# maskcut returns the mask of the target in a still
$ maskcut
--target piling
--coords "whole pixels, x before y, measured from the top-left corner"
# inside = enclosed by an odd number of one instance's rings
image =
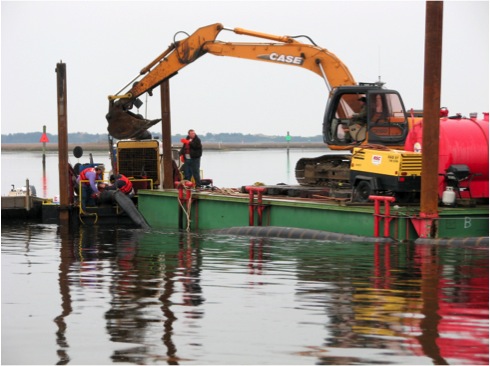
[[[43,125],[43,133],[41,137],[40,142],[42,142],[42,167],[43,175],[42,179],[43,187],[43,197],[47,197],[47,191],[46,170],[46,142],[48,142],[49,141],[46,134],[46,125]]]
[[[423,155],[421,185],[421,194],[420,217],[427,221],[427,231],[420,236],[433,236],[436,230],[434,226],[436,222],[432,220],[438,217],[438,172],[440,101],[441,75],[442,41],[443,11],[443,1],[426,1],[426,23],[424,69],[424,97],[423,108],[424,112],[423,135]]]
[[[170,102],[169,81],[168,79],[160,84],[161,96],[162,122],[163,167],[163,180],[162,187],[165,189],[172,189],[174,183],[171,144],[171,123]]]
[[[56,65],[57,81],[57,93],[58,115],[58,141],[59,171],[60,204],[59,218],[61,223],[68,223],[69,219],[69,198],[70,200],[69,189],[70,185],[68,180],[69,176],[68,171],[68,144],[67,121],[67,93],[66,70],[66,65],[61,62]]]
[[[26,210],[28,213],[31,209],[31,199],[30,184],[29,179],[26,179],[26,188],[25,205]]]

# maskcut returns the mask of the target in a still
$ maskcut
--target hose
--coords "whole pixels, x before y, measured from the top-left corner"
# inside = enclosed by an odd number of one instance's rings
[[[210,231],[214,234],[267,237],[280,238],[318,240],[327,240],[343,242],[393,242],[393,238],[377,237],[370,237],[330,232],[318,230],[286,227],[268,226],[248,226],[244,227],[234,227]]]

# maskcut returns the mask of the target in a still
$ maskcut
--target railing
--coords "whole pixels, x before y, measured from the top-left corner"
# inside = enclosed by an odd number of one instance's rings
[[[369,198],[370,200],[374,200],[374,236],[379,237],[380,228],[379,228],[381,220],[384,219],[384,237],[390,237],[390,223],[392,219],[390,215],[390,202],[395,202],[395,197],[391,196],[382,196],[370,195]],[[380,202],[383,201],[385,206],[384,215],[380,211]]]
[[[148,189],[153,190],[153,179],[149,178],[140,178],[138,179],[129,179],[133,185],[133,187],[135,191],[135,196],[137,196],[137,193],[138,189]],[[82,184],[89,183],[89,180],[80,180],[78,187],[78,205],[80,212],[84,212],[82,208]],[[103,183],[108,184],[111,183],[107,180],[95,180],[96,184]],[[145,187],[138,187],[138,184],[135,185],[135,181],[137,183],[142,183],[146,182]]]

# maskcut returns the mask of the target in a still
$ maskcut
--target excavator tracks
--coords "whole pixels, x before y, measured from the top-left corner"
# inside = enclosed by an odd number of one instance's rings
[[[334,188],[340,188],[347,189],[351,188],[349,178],[351,155],[333,154],[312,158],[302,158],[296,163],[295,173],[298,183],[303,186],[320,186]]]

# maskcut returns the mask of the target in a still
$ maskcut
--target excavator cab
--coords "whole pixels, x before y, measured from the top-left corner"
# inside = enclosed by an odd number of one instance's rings
[[[375,144],[388,146],[392,148],[403,148],[408,132],[409,125],[402,99],[397,91],[385,89],[376,84],[361,84],[356,86],[344,86],[336,88],[332,91],[332,95],[327,106],[323,124],[323,134],[324,142],[333,150],[345,150],[348,145]]]

